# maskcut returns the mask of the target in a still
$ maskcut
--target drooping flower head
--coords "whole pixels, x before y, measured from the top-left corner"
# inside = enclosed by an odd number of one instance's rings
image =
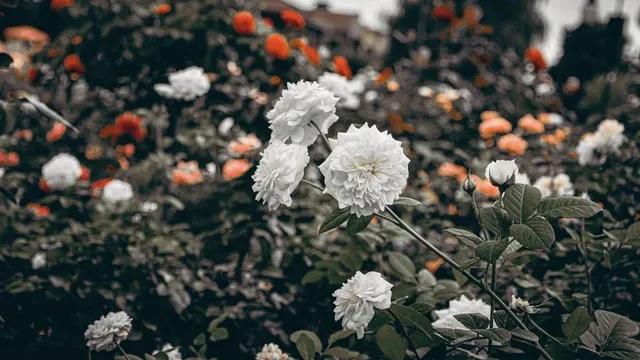
[[[344,329],[356,331],[358,339],[361,339],[368,324],[375,315],[374,307],[378,309],[388,309],[391,304],[391,289],[393,285],[385,280],[380,273],[374,271],[364,274],[359,271],[357,273],[332,294],[336,299],[334,302],[335,307],[334,312],[336,321],[342,319],[342,325]]]
[[[273,108],[266,115],[269,121],[272,132],[272,140],[278,140],[308,146],[315,142],[318,132],[313,123],[321,130],[323,134],[327,134],[330,126],[338,120],[338,116],[335,114],[338,98],[315,82],[309,82],[301,80],[297,83],[288,83],[285,89]]]
[[[109,181],[104,187],[103,190],[102,197],[105,202],[113,204],[118,203],[122,203],[128,201],[133,198],[134,195],[132,187],[129,183],[117,179]]]
[[[510,182],[512,183],[515,182],[515,178],[519,172],[518,167],[514,160],[496,160],[488,164],[485,170],[485,177],[491,181],[494,186],[502,186]]]
[[[281,349],[277,344],[270,343],[264,345],[259,353],[256,354],[255,360],[290,360],[292,359],[288,354],[284,353]]]
[[[90,324],[84,334],[89,350],[96,351],[110,351],[116,348],[119,343],[127,338],[132,326],[131,322],[132,320],[125,312],[121,311],[116,313],[111,312]]]
[[[42,166],[42,177],[49,190],[63,190],[74,185],[81,176],[82,172],[81,166],[76,157],[66,153],[59,153]]]
[[[451,300],[447,309],[435,310],[435,313],[438,318],[436,321],[432,322],[432,326],[437,328],[456,329],[466,330],[467,328],[454,317],[453,315],[478,313],[487,317],[488,319],[490,317],[491,307],[482,300],[480,299],[469,299],[464,295],[462,295],[459,300]]]
[[[154,85],[154,88],[157,93],[166,98],[171,98],[189,101],[193,100],[207,93],[210,88],[210,79],[201,67],[192,66],[185,69],[169,74],[169,84],[158,84]]]
[[[252,187],[253,191],[257,193],[256,200],[261,200],[268,205],[269,210],[273,211],[281,204],[290,207],[292,203],[291,194],[295,189],[301,180],[304,174],[304,170],[309,161],[309,157],[305,146],[294,144],[285,144],[279,141],[274,141],[261,153],[262,157],[253,176],[254,184]]]
[[[340,208],[350,207],[350,212],[360,217],[384,210],[385,206],[393,203],[400,195],[407,183],[409,159],[405,156],[400,142],[394,139],[386,131],[382,132],[375,127],[365,124],[358,128],[353,125],[346,132],[338,134],[337,139],[330,140],[333,150],[324,162],[320,165],[320,169],[325,179],[325,192],[333,196],[338,202]]]

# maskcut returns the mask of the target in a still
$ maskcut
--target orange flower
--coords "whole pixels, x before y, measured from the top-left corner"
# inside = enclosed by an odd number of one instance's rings
[[[20,162],[20,156],[15,152],[6,152],[2,150],[0,150],[0,166],[17,166]]]
[[[28,203],[27,206],[32,212],[35,216],[37,218],[42,218],[46,217],[50,215],[50,208],[44,205],[39,204],[35,203]]]
[[[66,131],[66,127],[63,123],[59,122],[55,122],[52,127],[46,134],[46,141],[51,143],[60,140],[65,133]]]
[[[125,112],[117,117],[114,124],[105,126],[100,132],[100,136],[104,138],[110,137],[114,141],[124,135],[129,135],[138,142],[144,139],[147,133],[147,131],[142,122],[142,118],[131,112]]]
[[[130,143],[129,144],[123,145],[118,145],[116,148],[116,154],[119,156],[123,157],[128,158],[132,157],[135,153],[135,145],[134,145]]]
[[[69,7],[73,6],[75,4],[75,0],[51,0],[50,7],[53,10],[58,11],[63,9]]]
[[[385,67],[378,75],[375,80],[375,84],[378,85],[382,85],[386,83],[391,77],[393,75],[393,71],[391,67]]]
[[[246,11],[241,11],[236,13],[233,19],[233,28],[235,32],[241,35],[250,35],[254,33],[256,28],[255,20],[253,16],[250,12]]]
[[[433,260],[427,260],[424,265],[427,270],[432,273],[434,273],[444,264],[444,260],[441,258],[437,258]]]
[[[538,134],[543,133],[545,128],[543,123],[535,118],[530,114],[528,114],[520,118],[518,122],[518,126],[523,129],[526,133],[533,134]]]
[[[320,65],[321,61],[320,56],[316,48],[312,47],[308,45],[304,45],[301,49],[302,53],[309,62],[310,63],[314,65]]]
[[[484,121],[482,122],[495,118],[500,117],[500,115],[498,112],[494,111],[483,111],[480,115],[481,121]]]
[[[33,52],[39,52],[48,44],[50,40],[50,36],[46,33],[34,27],[26,25],[21,26],[7,27],[3,32],[4,38],[7,40],[13,40],[25,42],[28,42],[32,48]]]
[[[305,20],[303,16],[298,12],[292,9],[286,9],[281,11],[280,16],[285,25],[292,27],[298,30],[304,28],[305,24]]]
[[[201,183],[203,180],[203,175],[196,161],[190,161],[188,162],[180,161],[177,166],[172,173],[172,182],[176,185],[193,185]]]
[[[530,47],[525,51],[524,56],[525,60],[526,60],[533,64],[536,70],[543,70],[547,68],[547,64],[543,55],[541,51],[536,48]]]
[[[90,194],[95,197],[99,196],[102,191],[107,184],[112,181],[112,178],[102,178],[91,183],[89,187]]]
[[[90,169],[84,166],[81,166],[81,175],[78,180],[81,181],[85,182],[90,180]]]
[[[262,142],[257,138],[255,134],[251,134],[239,138],[230,142],[228,146],[228,150],[232,153],[241,154],[246,154],[259,148],[262,146]]]
[[[467,175],[467,171],[465,167],[449,162],[440,165],[437,171],[437,175],[444,177],[454,177],[460,182],[464,181]]]
[[[65,57],[64,62],[64,67],[67,71],[81,75],[85,73],[85,68],[78,54],[70,54]]]
[[[17,140],[23,140],[28,141],[28,142],[32,140],[33,136],[33,134],[31,130],[29,129],[21,129],[23,130],[18,130],[14,135]]]
[[[347,78],[347,79],[351,79],[352,75],[352,71],[348,61],[344,56],[338,55],[334,57],[333,61],[334,71],[339,74]]]
[[[501,117],[494,117],[489,119],[482,122],[479,127],[480,136],[484,139],[488,139],[493,137],[498,134],[505,134],[511,132],[512,126],[510,122],[505,119]]]
[[[399,134],[405,132],[412,133],[415,131],[415,127],[407,122],[403,119],[402,115],[396,112],[393,112],[388,115],[387,119],[389,124],[389,127],[392,133]]]
[[[491,184],[489,180],[481,178],[476,175],[471,175],[472,179],[476,185],[476,189],[487,197],[490,198],[497,198],[500,193],[499,188]]]
[[[455,12],[451,7],[443,5],[438,5],[433,8],[433,9],[431,14],[433,18],[437,19],[435,20],[450,22],[455,19]]]
[[[297,37],[290,40],[289,44],[292,49],[303,49],[301,48],[307,45],[306,40],[300,37]]]
[[[556,129],[554,133],[550,134],[543,135],[541,138],[542,141],[550,145],[558,145],[564,142],[566,139],[568,135],[568,131],[565,129]]]
[[[527,141],[526,141],[519,136],[514,134],[508,134],[501,137],[498,141],[498,148],[503,151],[511,155],[520,156],[526,152],[528,145]]]
[[[244,175],[251,167],[251,165],[249,161],[245,159],[231,159],[224,163],[222,171],[223,177],[224,180],[229,181],[236,179]]]
[[[156,6],[153,10],[154,14],[158,15],[159,16],[165,15],[171,12],[172,11],[172,7],[171,5],[167,3],[163,3]]]
[[[282,83],[282,79],[278,76],[276,75],[274,75],[270,77],[270,82],[269,80],[270,85],[275,86],[277,86],[281,84]]]
[[[282,35],[278,33],[273,33],[266,38],[264,47],[265,51],[268,55],[280,60],[286,60],[289,56],[290,49],[286,38]]]

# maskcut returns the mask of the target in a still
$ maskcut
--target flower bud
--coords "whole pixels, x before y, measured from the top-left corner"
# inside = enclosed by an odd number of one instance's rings
[[[462,187],[465,192],[470,195],[472,195],[474,192],[476,188],[476,185],[472,178],[471,179],[470,173],[468,173],[466,178],[463,183]]]

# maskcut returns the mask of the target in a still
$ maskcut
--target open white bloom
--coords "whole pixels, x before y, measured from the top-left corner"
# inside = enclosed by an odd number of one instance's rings
[[[485,178],[489,179],[494,186],[501,186],[506,184],[510,181],[514,181],[519,172],[518,167],[515,160],[496,160],[488,164],[485,170]]]
[[[288,83],[285,89],[273,108],[266,115],[269,121],[272,132],[272,140],[279,140],[285,143],[288,139],[292,143],[308,146],[315,142],[318,135],[318,131],[313,124],[318,127],[323,134],[327,134],[330,126],[339,119],[335,113],[338,99],[334,94],[320,86],[317,82],[309,82],[301,80],[297,83]]]
[[[160,95],[166,98],[171,98],[190,101],[195,99],[207,93],[210,88],[210,81],[207,75],[202,68],[194,66],[169,74],[169,84],[155,84],[154,87],[155,91]]]
[[[510,308],[523,313],[535,313],[536,309],[530,305],[528,301],[515,296],[516,295],[512,295],[511,298],[509,306]]]
[[[133,198],[134,195],[132,187],[129,183],[116,179],[111,181],[105,186],[103,190],[102,197],[104,201],[111,204],[124,202],[128,201]]]
[[[596,135],[599,143],[599,147],[606,150],[608,152],[617,152],[619,148],[624,141],[625,137],[623,134],[624,130],[624,126],[616,120],[612,119],[606,119],[600,123],[596,132]]]
[[[532,185],[539,189],[543,197],[558,196],[569,196],[574,195],[574,188],[569,176],[563,173],[555,176],[556,177],[546,176],[542,176]]]
[[[370,215],[378,211],[383,211],[386,205],[392,204],[400,195],[407,182],[409,160],[404,154],[400,141],[395,140],[386,131],[382,132],[375,127],[365,124],[358,128],[352,124],[346,132],[338,134],[337,139],[330,140],[333,150],[319,168],[325,179],[325,192],[333,196],[338,202],[340,208],[350,207],[350,212],[360,217]]]
[[[269,343],[270,344],[265,344],[261,350],[256,356],[255,360],[292,360],[292,358],[287,354],[283,352],[277,344]]]
[[[74,185],[82,173],[81,165],[80,164],[76,157],[66,153],[59,153],[42,166],[42,176],[50,190],[63,190]]]
[[[350,80],[338,74],[329,72],[326,72],[318,78],[318,83],[324,88],[330,91],[340,99],[337,105],[349,109],[357,109],[360,104],[360,100],[356,92],[365,86]]]
[[[576,152],[578,156],[578,161],[580,165],[593,165],[602,164],[607,158],[596,156],[595,152],[599,145],[599,140],[595,133],[588,133],[583,136],[578,144],[576,148]]]
[[[165,343],[161,349],[161,351],[165,353],[167,356],[168,360],[182,360],[182,355],[178,347],[175,347],[169,343]],[[156,355],[160,352],[154,352],[153,356],[154,355]],[[171,350],[172,351],[167,351],[167,350]]]
[[[131,321],[132,320],[125,312],[121,311],[115,313],[111,312],[90,324],[84,334],[89,349],[95,351],[110,351],[116,348],[119,343],[127,338],[132,327]]]
[[[615,154],[619,152],[619,148],[623,143],[625,139],[624,133],[624,125],[613,119],[606,119],[600,123],[596,132],[584,135],[576,148],[576,152],[578,155],[578,161],[580,165],[599,165],[605,162],[608,154]]]
[[[336,321],[342,319],[342,328],[356,331],[358,339],[363,338],[365,329],[374,316],[374,307],[380,309],[388,309],[391,305],[391,289],[393,285],[385,280],[380,273],[374,271],[364,274],[359,271],[347,282],[343,284],[341,288],[335,291],[332,295],[337,298],[334,302],[335,307],[334,312]]]
[[[449,303],[449,308],[440,310],[435,310],[435,313],[439,320],[432,322],[432,326],[437,328],[460,329],[467,329],[464,325],[457,320],[453,315],[477,313],[485,316],[489,319],[491,309],[490,305],[486,304],[482,299],[468,299],[466,296],[462,295],[459,300],[451,300]]]
[[[47,261],[46,260],[46,254],[41,252],[37,252],[31,259],[32,267],[35,271],[46,266]]]
[[[291,194],[299,184],[303,177],[305,168],[309,161],[309,158],[306,147],[298,144],[288,144],[275,140],[261,153],[262,157],[252,178],[255,181],[252,187],[253,191],[257,193],[256,200],[262,200],[268,207],[272,211],[278,208],[280,204],[291,206],[292,202]]]

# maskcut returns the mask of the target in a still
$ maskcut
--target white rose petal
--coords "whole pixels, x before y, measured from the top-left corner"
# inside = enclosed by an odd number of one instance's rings
[[[50,190],[63,190],[74,185],[82,173],[81,165],[80,164],[76,157],[66,153],[60,153],[48,161],[42,168],[42,176]]]
[[[338,106],[350,109],[357,109],[360,104],[360,100],[357,94],[361,86],[364,90],[364,86],[354,81],[349,81],[347,78],[335,73],[326,72],[318,78],[318,83],[325,89],[330,91],[340,99]]]
[[[434,311],[438,319],[432,323],[432,326],[438,328],[459,329],[464,330],[468,330],[465,326],[456,319],[453,315],[477,313],[485,316],[489,319],[490,315],[491,307],[482,300],[480,299],[468,299],[466,296],[462,295],[459,300],[451,300],[449,303],[449,308]]]
[[[166,98],[171,98],[190,101],[195,99],[207,93],[210,88],[210,82],[209,78],[202,68],[193,66],[173,73],[168,76],[169,84],[155,84],[154,89],[158,94]]]
[[[105,186],[103,190],[102,197],[104,201],[111,204],[124,202],[128,201],[132,199],[134,195],[132,187],[129,183],[117,179],[111,181]]]
[[[486,167],[485,172],[485,178],[489,179],[494,186],[501,186],[513,179],[514,181],[519,172],[518,167],[514,160],[496,160],[498,161],[493,161]]]

